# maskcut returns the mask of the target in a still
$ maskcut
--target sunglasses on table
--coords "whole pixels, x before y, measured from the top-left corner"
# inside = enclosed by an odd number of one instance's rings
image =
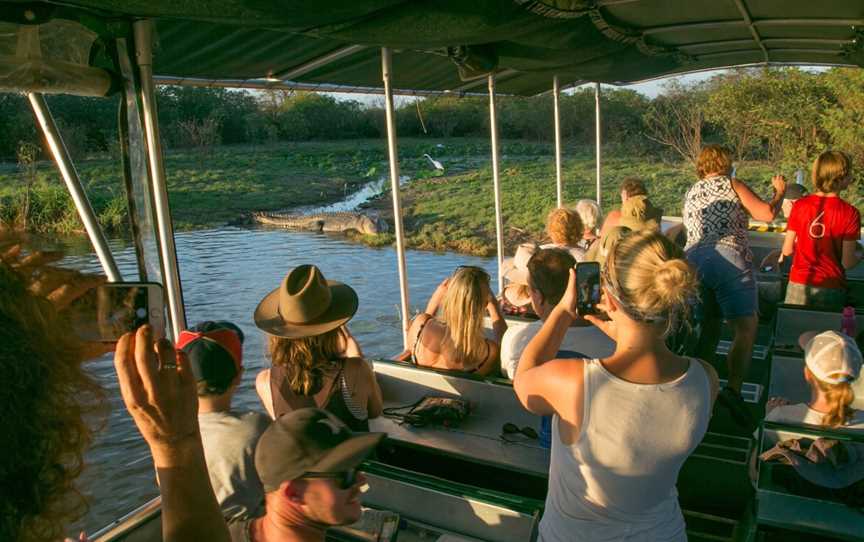
[[[307,472],[300,478],[334,479],[340,490],[345,490],[349,489],[356,484],[358,476],[358,471],[357,468],[335,473],[325,473]]]
[[[518,442],[518,440],[513,440],[511,436],[522,435],[530,439],[535,440],[539,438],[537,431],[534,428],[527,426],[520,428],[516,425],[508,422],[502,426],[502,433],[500,437],[503,440],[507,442]]]

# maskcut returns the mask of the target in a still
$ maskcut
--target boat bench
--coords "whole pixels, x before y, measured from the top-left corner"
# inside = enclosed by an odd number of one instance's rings
[[[780,483],[782,478],[797,475],[790,466],[759,461],[757,491],[757,521],[760,525],[805,531],[817,535],[828,536],[842,540],[864,540],[864,516],[858,511],[838,501],[811,495],[794,493]],[[760,431],[760,453],[770,449],[779,441],[797,438],[830,438],[864,444],[864,433],[850,430],[831,430],[809,426],[799,426],[765,421]]]
[[[413,522],[443,529],[455,534],[489,542],[521,542],[534,540],[538,522],[544,501],[479,488],[395,467],[374,461],[367,461],[360,467],[369,480],[369,487],[362,497],[364,505],[395,512]],[[400,532],[399,541],[404,540]]]
[[[512,423],[521,428],[528,426],[539,431],[540,418],[526,411],[519,402],[511,385],[483,378],[453,375],[398,362],[374,361],[374,368],[383,395],[385,408],[410,405],[427,395],[456,397],[468,400],[472,408],[471,414],[457,427],[413,427],[383,416],[370,421],[370,430],[386,432],[390,441],[410,446],[431,448],[443,454],[546,478],[549,466],[549,452],[536,441],[516,436],[517,443],[508,443],[500,438],[504,423]]]

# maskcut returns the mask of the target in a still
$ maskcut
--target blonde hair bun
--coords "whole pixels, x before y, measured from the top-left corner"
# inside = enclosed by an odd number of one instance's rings
[[[653,289],[657,296],[659,304],[665,308],[670,309],[686,305],[696,292],[696,276],[691,266],[684,259],[676,258],[660,262],[654,274]]]

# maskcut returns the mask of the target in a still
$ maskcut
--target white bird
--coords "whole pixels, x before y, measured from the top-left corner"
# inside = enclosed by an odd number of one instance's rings
[[[444,166],[438,161],[434,159],[428,154],[424,154],[423,156],[429,160],[431,164],[436,170],[440,171],[444,171]]]

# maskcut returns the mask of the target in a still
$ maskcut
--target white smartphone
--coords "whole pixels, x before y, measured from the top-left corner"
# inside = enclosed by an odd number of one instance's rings
[[[104,284],[90,290],[74,301],[66,311],[75,332],[83,341],[104,342],[116,342],[123,334],[132,331],[145,324],[151,324],[155,338],[165,337],[165,313],[162,286],[157,283],[137,283],[119,282]]]

